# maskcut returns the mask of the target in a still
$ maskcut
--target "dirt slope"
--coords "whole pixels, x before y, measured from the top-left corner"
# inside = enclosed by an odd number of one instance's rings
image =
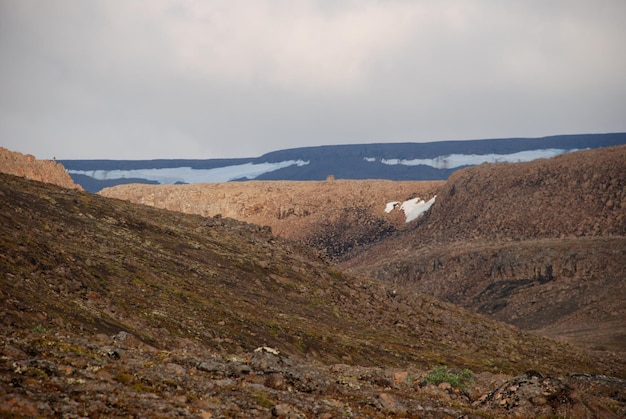
[[[351,259],[343,265],[357,272],[368,272],[383,280],[402,283],[418,290],[524,328],[598,348],[626,350],[626,194],[626,147],[621,146],[569,154],[552,159],[520,164],[483,165],[456,172],[442,189],[430,212],[409,231],[401,232]]]
[[[0,147],[0,173],[6,173],[56,185],[72,189],[78,189],[82,190],[81,186],[74,183],[70,176],[66,171],[62,164],[55,161],[38,160],[33,156],[11,151],[5,148]]]
[[[171,210],[208,216],[220,215],[264,226],[270,226],[274,234],[313,246],[332,258],[339,257],[345,252],[382,238],[394,231],[405,227],[404,215],[397,210],[390,214],[385,213],[386,202],[403,201],[417,197],[428,200],[445,184],[441,181],[423,182],[397,182],[382,180],[330,180],[321,182],[265,181],[235,182],[219,184],[159,185],[132,184],[106,188],[99,193],[103,196],[122,199]]]
[[[222,218],[204,218],[137,205],[2,174],[0,178],[0,343],[0,414],[10,417],[123,417],[253,417],[385,417],[394,416],[425,417],[507,417],[513,412],[527,416],[588,414],[595,416],[617,417],[626,411],[623,379],[608,376],[626,377],[626,360],[615,355],[587,353],[522,331],[425,296],[389,288],[365,278],[345,275],[313,255],[308,249],[272,236],[267,229]],[[472,368],[474,382],[462,391],[443,384],[438,386],[423,381],[429,367],[443,363],[453,368]]]

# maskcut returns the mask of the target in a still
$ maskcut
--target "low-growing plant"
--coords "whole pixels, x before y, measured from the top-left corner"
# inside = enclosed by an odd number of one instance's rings
[[[273,407],[275,404],[273,400],[265,393],[261,391],[257,391],[257,392],[252,393],[252,397],[257,403],[258,404],[264,407],[269,409]]]
[[[472,381],[472,371],[469,369],[465,369],[459,373],[451,372],[445,365],[434,368],[428,373],[424,379],[429,384],[437,385],[444,382],[448,383],[455,388],[464,388],[465,384]]]
[[[43,334],[44,333],[48,333],[48,331],[45,327],[40,324],[38,324],[31,330],[35,333],[39,333]]]
[[[119,372],[121,373],[116,374],[114,378],[114,380],[115,380],[123,384],[128,384],[133,380],[133,376],[127,373]]]

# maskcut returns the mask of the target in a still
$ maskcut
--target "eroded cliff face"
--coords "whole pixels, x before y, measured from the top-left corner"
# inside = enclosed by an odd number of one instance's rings
[[[63,165],[53,160],[37,160],[33,155],[16,152],[0,147],[0,172],[22,177],[71,189],[84,189],[79,185],[75,184]]]

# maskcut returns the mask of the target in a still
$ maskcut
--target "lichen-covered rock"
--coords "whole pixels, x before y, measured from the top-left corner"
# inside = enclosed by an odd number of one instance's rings
[[[537,371],[529,371],[507,381],[484,397],[477,404],[488,407],[492,410],[504,412],[510,417],[547,417],[551,416],[566,417],[615,418],[623,417],[626,412],[626,407],[617,401],[621,399],[620,393],[624,393],[626,386],[626,381],[603,376],[577,375],[565,377],[545,377]],[[611,388],[613,403],[601,403],[600,400],[608,398],[608,394],[603,395],[599,388]]]

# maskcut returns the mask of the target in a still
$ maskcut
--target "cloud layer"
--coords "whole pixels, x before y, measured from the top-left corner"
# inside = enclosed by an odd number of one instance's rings
[[[573,133],[626,131],[626,28],[626,3],[620,0],[499,2],[494,0],[436,1],[317,0],[141,1],[0,0],[0,145],[44,158],[191,158],[252,157],[275,149],[325,144],[530,136]]]

